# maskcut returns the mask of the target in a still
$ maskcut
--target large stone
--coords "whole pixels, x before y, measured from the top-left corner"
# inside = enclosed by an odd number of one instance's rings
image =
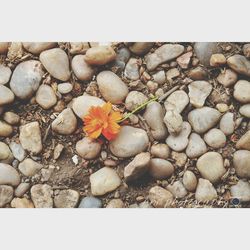
[[[101,106],[105,104],[105,102],[101,99],[97,97],[93,96],[92,96],[82,95],[84,96],[80,96],[75,99],[74,99],[72,107],[75,113],[79,118],[83,119],[84,116],[87,115],[90,108],[90,107],[95,106]]]
[[[227,61],[228,66],[238,73],[250,77],[250,61],[245,57],[241,55],[236,54],[228,58]]]
[[[79,200],[79,193],[77,191],[70,189],[66,189],[68,190],[60,190],[58,194],[54,197],[54,203],[56,208],[72,208],[76,207]]]
[[[200,134],[204,133],[217,124],[221,116],[220,112],[217,110],[213,108],[207,107],[203,107],[201,108],[195,109],[188,113],[188,120],[192,126],[195,131],[196,132]]]
[[[168,133],[167,134],[167,129],[163,121],[164,115],[164,110],[160,104],[157,102],[155,101],[148,104],[144,113],[143,116],[150,128],[150,130],[154,139],[157,140],[162,140],[166,138]]]
[[[55,105],[57,101],[57,98],[54,91],[51,86],[45,85],[41,85],[38,89],[37,93],[36,94],[36,102],[44,109],[49,109]]]
[[[185,91],[181,90],[176,90],[178,91],[173,92],[166,100],[164,103],[165,108],[167,111],[170,110],[175,110],[179,113],[181,113],[187,105],[189,102],[189,98]]]
[[[53,193],[52,187],[46,184],[37,184],[33,186],[32,187],[30,191],[31,193],[31,198],[36,208],[52,208],[53,206],[53,201],[52,197]]]
[[[210,130],[204,135],[204,139],[207,144],[211,147],[217,149],[225,146],[226,142],[226,137],[224,133],[219,129],[215,128],[214,128]]]
[[[192,171],[189,170],[185,171],[185,172],[183,176],[183,184],[186,189],[191,192],[195,191],[195,190],[197,186],[197,179],[195,175]]]
[[[0,137],[7,137],[11,135],[13,131],[13,130],[12,126],[3,121],[0,120]]]
[[[20,177],[16,169],[9,165],[4,163],[0,163],[0,185],[6,185],[17,186],[20,182]]]
[[[223,159],[221,155],[219,153],[215,152],[207,152],[199,158],[196,165],[202,177],[209,180],[210,182],[214,183],[218,182],[221,178],[226,172],[226,170],[224,167],[223,163]]]
[[[113,154],[118,157],[131,157],[136,155],[142,152],[147,148],[149,141],[147,134],[143,129],[136,128],[129,126],[122,126],[122,127],[118,135],[114,140],[110,142],[110,149]]]
[[[152,177],[156,179],[162,179],[169,178],[174,172],[174,168],[171,162],[168,161],[163,159],[158,158],[154,158],[150,160],[149,168],[149,172]]]
[[[23,42],[22,44],[25,49],[29,52],[33,54],[37,55],[44,51],[45,50],[51,49],[51,48],[55,47],[57,43],[55,42]]]
[[[65,51],[59,48],[54,48],[42,52],[39,57],[40,60],[43,65],[50,74],[55,78],[62,81],[67,81],[70,77],[69,64],[69,60],[67,55]]]
[[[4,143],[0,141],[0,162],[3,163],[11,164],[14,159],[12,152],[11,153],[10,149],[7,144]]]
[[[233,155],[233,164],[236,171],[236,173],[239,177],[246,178],[250,178],[250,151],[246,150],[237,150]]]
[[[250,130],[248,131],[237,141],[236,146],[237,149],[243,149],[250,150]]]
[[[38,122],[31,122],[27,124],[20,127],[20,132],[19,139],[23,148],[33,153],[34,154],[39,154],[42,150],[42,144],[40,127]]]
[[[188,145],[186,149],[186,153],[189,158],[196,158],[207,152],[207,147],[204,141],[201,137],[201,136],[195,133],[192,133],[189,138],[189,140]]]
[[[151,71],[155,69],[159,65],[165,62],[167,62],[176,58],[184,52],[184,46],[177,44],[166,44],[155,50],[155,52],[146,56],[145,61],[146,59],[146,65],[148,70]]]
[[[248,118],[250,118],[250,104],[244,104],[246,105],[242,105],[239,110],[239,113],[244,116]]]
[[[239,80],[234,86],[234,90],[233,95],[236,100],[242,103],[249,103],[250,101],[250,82],[246,80]]]
[[[206,70],[202,67],[198,66],[199,67],[194,68],[189,71],[188,76],[193,80],[202,80],[207,79],[207,77],[208,75]]]
[[[115,104],[123,103],[122,102],[126,97],[127,96],[129,91],[127,86],[116,74],[111,71],[101,71],[97,76],[97,83],[100,91],[105,100]]]
[[[241,180],[239,180],[237,184],[232,186],[230,189],[230,191],[232,198],[236,198],[243,202],[249,202],[250,200],[250,186],[249,182]]]
[[[14,94],[21,99],[28,99],[35,93],[38,88],[43,76],[44,72],[42,69],[42,66],[40,62],[36,60],[30,60],[28,61],[24,61],[17,65],[12,75],[10,83],[10,87]]]
[[[153,206],[157,208],[160,208],[171,207],[174,198],[173,195],[169,191],[163,188],[158,186],[153,186],[149,191],[149,199]]]
[[[120,177],[118,175],[115,170],[107,167],[104,167],[92,174],[91,175],[90,177],[91,191],[94,196],[98,196],[103,195],[112,191],[113,191],[119,187],[121,183]]]
[[[201,202],[205,202],[214,201],[212,200],[217,199],[217,193],[214,187],[211,182],[205,179],[200,178],[198,182],[198,184],[196,190],[195,196],[196,200]]]
[[[125,102],[125,106],[127,110],[132,111],[147,101],[148,101],[148,97],[141,92],[139,91],[130,91],[127,96]]]
[[[2,85],[0,85],[0,106],[1,106],[12,103],[13,102],[15,97],[12,91],[8,88]]]
[[[19,164],[18,168],[23,175],[30,177],[34,176],[34,175],[40,171],[43,166],[44,165],[40,164],[29,158],[27,158]]]
[[[12,73],[10,68],[1,64],[0,65],[0,85],[3,85],[9,82],[9,81],[11,74]]]
[[[147,53],[152,48],[154,44],[153,42],[137,42],[133,43],[129,43],[129,47],[130,51],[137,55],[143,55]]]
[[[234,114],[230,112],[229,112],[225,114],[224,114],[221,119],[220,122],[219,126],[221,131],[226,135],[228,135],[233,134],[235,126],[234,118]]]
[[[65,135],[69,135],[73,133],[76,130],[77,126],[77,120],[74,114],[71,109],[72,108],[67,108],[62,111],[52,123],[52,130],[57,133]]]
[[[232,70],[230,69],[226,69],[226,70],[220,73],[217,78],[217,81],[225,87],[229,87],[235,84],[238,78],[237,74]]]
[[[6,204],[10,203],[13,197],[13,194],[14,192],[12,187],[5,185],[0,185],[0,208],[4,207]]]

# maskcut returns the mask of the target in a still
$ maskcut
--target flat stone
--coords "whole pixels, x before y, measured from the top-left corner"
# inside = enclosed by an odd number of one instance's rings
[[[157,140],[163,140],[167,137],[168,133],[167,134],[167,129],[163,121],[165,111],[164,110],[160,104],[157,102],[155,101],[148,104],[144,113],[143,116],[147,123],[150,128],[150,130],[154,139]]]
[[[78,192],[74,190],[70,189],[66,189],[68,190],[60,190],[58,194],[54,197],[54,203],[56,208],[73,208],[77,206],[79,200],[79,196],[80,196]]]
[[[11,207],[14,208],[34,208],[34,205],[32,201],[27,199],[28,198],[14,198],[11,202]]]
[[[219,126],[221,131],[226,135],[228,135],[233,134],[235,126],[234,118],[234,114],[230,112],[227,112],[227,113],[223,115],[220,121],[220,122]]]
[[[37,93],[36,94],[36,102],[44,109],[49,109],[55,105],[57,101],[57,99],[54,90],[48,85],[41,85],[38,89]]]
[[[43,65],[50,74],[55,78],[62,81],[67,81],[70,77],[69,64],[69,60],[67,55],[65,51],[59,48],[55,48],[47,50],[46,50],[41,53],[39,57],[40,60]]]
[[[207,152],[207,147],[204,141],[199,134],[194,133],[190,133],[192,134],[190,135],[188,145],[186,149],[186,153],[189,158],[196,158],[202,155]]]
[[[38,122],[31,122],[27,124],[20,127],[20,131],[19,138],[21,144],[24,149],[29,151],[33,153],[34,154],[39,154],[42,150],[42,143],[40,127]]]
[[[171,192],[175,198],[184,198],[187,194],[188,193],[186,189],[182,183],[181,181],[175,181],[171,186],[171,184],[167,186],[167,190]]]
[[[85,55],[76,55],[72,60],[72,64],[71,62],[72,69],[77,78],[82,81],[87,81],[91,80],[95,72],[94,68],[85,61]]]
[[[180,133],[182,129],[183,124],[183,120],[181,115],[175,110],[168,110],[165,115],[163,120],[167,127],[169,133],[175,135]]]
[[[53,201],[52,196],[53,192],[52,187],[46,184],[37,184],[33,186],[32,186],[30,191],[31,193],[31,198],[36,208],[52,208],[53,206]]]
[[[124,73],[125,77],[126,77],[131,80],[138,80],[140,76],[139,71],[139,67],[138,62],[136,58],[130,58],[126,65]]]
[[[107,102],[108,101],[109,101],[114,104],[121,104],[128,94],[128,88],[126,84],[114,73],[111,71],[101,71],[97,76],[97,83],[101,94]]]
[[[110,142],[110,149],[113,154],[118,157],[123,157],[125,158],[134,156],[144,151],[148,146],[149,140],[146,132],[142,129],[136,128],[129,126],[122,126],[120,131],[118,135],[115,139]]]
[[[0,106],[7,105],[7,104],[11,104],[14,100],[15,97],[12,91],[8,88],[3,85],[0,85]]]
[[[57,133],[64,135],[69,135],[73,133],[76,130],[77,126],[77,120],[71,108],[67,108],[62,111],[52,123],[52,130]]]
[[[232,186],[231,185],[230,191],[232,198],[236,198],[243,202],[249,202],[250,200],[250,186],[249,182],[241,180],[239,180],[237,184]]]
[[[80,157],[81,156],[83,158],[88,160],[97,158],[99,155],[101,151],[101,144],[97,141],[87,137],[84,137],[84,138],[77,142],[76,145],[76,150]]]
[[[19,164],[18,168],[20,172],[24,175],[28,177],[31,177],[38,173],[41,169],[42,169],[43,165],[38,163],[33,160],[29,158],[27,158]]]
[[[147,152],[143,152],[139,154],[135,156],[135,157],[124,169],[124,177],[126,181],[132,181],[136,180],[146,173],[148,171],[149,167],[150,157],[150,153]]]
[[[237,82],[238,77],[236,73],[232,70],[230,69],[226,69],[226,70],[220,73],[217,78],[217,81],[225,87],[229,87],[233,85]]]
[[[183,122],[183,124],[181,132],[177,135],[169,135],[166,140],[167,145],[172,149],[175,151],[179,152],[184,150],[187,147],[188,143],[188,137],[191,132],[191,127],[189,123],[187,122]]]
[[[234,89],[233,95],[236,100],[242,103],[249,103],[250,101],[250,82],[245,80],[240,80],[235,84]]]
[[[17,186],[20,182],[20,177],[16,169],[9,165],[4,163],[0,163],[0,185],[6,185]]]
[[[143,94],[142,92],[138,91],[130,91],[127,96],[125,102],[125,106],[127,110],[132,111],[147,101],[148,101],[148,97]]]
[[[214,187],[211,182],[205,179],[200,178],[198,182],[198,184],[196,190],[195,197],[197,201],[204,202],[213,201],[211,200],[217,199],[217,193]]]
[[[88,114],[89,110],[90,107],[95,106],[102,106],[106,103],[101,99],[97,97],[93,96],[82,95],[84,96],[80,96],[74,99],[73,104],[72,106],[73,110],[78,117],[82,119],[84,116]]]
[[[12,152],[12,153],[15,158],[16,159],[21,162],[22,161],[24,160],[26,156],[26,152],[25,151],[21,145],[22,144],[19,144],[15,142],[11,142],[9,146]]]
[[[197,184],[197,179],[195,175],[192,171],[188,170],[186,171],[185,172],[183,176],[183,180],[182,181],[184,186],[188,191],[192,192],[196,190]]]
[[[210,182],[214,183],[218,182],[221,178],[226,172],[226,170],[224,167],[223,163],[223,159],[221,155],[219,153],[215,152],[207,152],[199,158],[196,165],[202,177],[209,180]]]
[[[73,88],[72,84],[71,84],[67,82],[59,84],[58,85],[58,89],[59,93],[63,94],[67,94],[71,92]]]
[[[101,208],[102,206],[102,201],[99,199],[95,197],[90,196],[88,197],[84,197],[81,201],[78,207],[79,208]]]
[[[13,125],[17,125],[20,121],[20,116],[14,113],[15,112],[7,111],[9,112],[5,112],[3,116],[3,118],[8,124]]]
[[[175,110],[179,113],[181,113],[185,108],[188,104],[189,102],[189,98],[185,91],[181,90],[176,90],[178,91],[173,92],[166,100],[164,103],[165,108],[167,111],[170,110]]]
[[[154,53],[147,55],[145,59],[147,68],[150,71],[154,70],[159,65],[163,63],[167,62],[176,58],[181,55],[184,51],[184,46],[177,44],[166,44],[160,47],[161,48],[156,49]]]
[[[152,156],[156,157],[157,158],[167,159],[170,155],[170,149],[167,144],[159,143],[160,144],[155,144],[151,146],[151,152]]]
[[[160,208],[171,207],[171,205],[173,201],[174,198],[172,194],[167,190],[163,188],[158,186],[153,186],[149,191],[149,199],[153,206],[157,208]]]
[[[201,108],[195,109],[188,113],[188,120],[192,126],[195,131],[196,132],[200,134],[204,133],[217,124],[221,116],[221,113],[217,110],[213,108],[207,107],[203,107]]]
[[[214,128],[210,130],[204,135],[204,139],[207,144],[211,147],[216,149],[224,147],[226,143],[226,137],[224,133],[219,129],[215,128]]]
[[[11,164],[13,162],[14,158],[12,152],[10,150],[9,146],[6,144],[0,141],[0,162],[2,163]]]
[[[7,137],[11,135],[13,131],[13,130],[12,126],[3,121],[0,120],[0,137]]]
[[[209,82],[205,81],[194,81],[188,85],[190,102],[194,107],[199,108],[203,107],[207,97],[208,97],[212,90],[212,86]]]
[[[35,93],[39,86],[41,81],[44,74],[44,72],[42,68],[42,64],[39,61],[35,60],[30,60],[28,61],[24,61],[17,65],[12,75],[10,83],[10,87],[13,92],[18,98],[23,99],[29,99]]]
[[[237,54],[232,56],[227,59],[227,63],[229,67],[238,73],[249,77],[250,75],[250,62],[246,57]]]
[[[119,187],[121,183],[120,177],[118,175],[115,170],[107,167],[104,167],[90,175],[91,193],[95,196],[99,196],[113,191]]]
[[[153,47],[154,43],[152,42],[136,42],[134,43],[129,43],[129,47],[130,51],[137,55],[143,55],[149,52],[152,47]]]
[[[9,82],[11,74],[12,73],[10,68],[1,64],[0,65],[0,85],[3,85]]]
[[[45,50],[51,49],[51,48],[55,47],[57,43],[55,42],[22,42],[23,47],[29,52],[33,54],[38,55]]]
[[[171,162],[168,161],[163,159],[158,158],[154,158],[150,160],[149,168],[149,172],[152,177],[156,179],[162,179],[169,178],[174,172],[174,168]]]
[[[6,204],[10,203],[13,197],[13,194],[14,192],[12,187],[5,185],[0,185],[0,208],[4,207]]]
[[[236,148],[239,149],[243,149],[250,150],[250,130],[248,131],[243,135],[241,137],[237,142],[236,144]]]

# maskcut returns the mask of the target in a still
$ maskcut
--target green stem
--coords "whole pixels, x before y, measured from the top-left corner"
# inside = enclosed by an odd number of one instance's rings
[[[139,111],[149,104],[150,103],[157,100],[158,98],[159,97],[155,97],[145,102],[139,106],[131,112],[129,113],[120,120],[119,123],[122,122],[127,119],[133,114]]]

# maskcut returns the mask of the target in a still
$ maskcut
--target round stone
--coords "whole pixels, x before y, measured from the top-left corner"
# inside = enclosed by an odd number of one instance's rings
[[[3,85],[0,85],[0,106],[1,106],[12,103],[13,102],[15,97],[12,91],[8,88]]]
[[[53,201],[52,196],[53,192],[52,187],[46,184],[37,184],[33,186],[32,187],[30,191],[31,193],[31,198],[36,208],[52,208],[53,206]]]
[[[171,192],[175,198],[183,198],[187,195],[187,191],[182,182],[180,181],[175,181],[171,186],[171,184],[167,186],[167,190]]]
[[[169,177],[173,174],[174,170],[172,163],[166,160],[158,158],[154,158],[150,160],[149,168],[149,172],[152,177],[156,179],[164,179]]]
[[[220,130],[226,135],[228,135],[233,134],[235,126],[234,118],[234,114],[230,112],[229,112],[225,114],[224,114],[221,119],[220,122]]]
[[[0,120],[0,138],[1,136],[3,137],[7,137],[11,135],[13,131],[13,130],[12,126],[11,126],[5,122]]]
[[[11,207],[14,208],[34,208],[34,206],[33,202],[29,200],[26,198],[14,198],[11,202]]]
[[[138,80],[140,76],[139,72],[139,68],[137,59],[135,58],[130,58],[126,65],[124,73],[125,77],[126,77],[131,80]]]
[[[189,140],[188,145],[186,149],[186,153],[189,158],[196,158],[202,155],[207,152],[207,147],[204,141],[201,137],[201,136],[195,133],[192,133],[189,138]]]
[[[233,155],[233,164],[237,175],[242,178],[250,178],[250,151],[246,150],[237,150]]]
[[[249,77],[250,75],[250,61],[245,57],[241,55],[237,54],[235,54],[227,59],[227,62],[228,66],[238,73]]]
[[[106,207],[107,208],[124,208],[125,206],[122,200],[120,199],[114,199],[110,200]]]
[[[129,43],[129,47],[130,51],[137,55],[143,55],[147,53],[152,48],[154,44],[153,42],[136,42],[132,43]]]
[[[15,196],[17,197],[21,197],[29,190],[30,186],[30,184],[28,183],[22,182],[24,183],[21,183],[16,187],[15,192]]]
[[[58,85],[58,91],[62,94],[67,94],[71,92],[73,88],[72,84],[68,83],[62,83]]]
[[[29,158],[26,158],[25,160],[21,162],[18,166],[18,168],[23,175],[30,177],[34,176],[37,172],[38,173],[43,166],[44,165],[40,164]]]
[[[0,65],[0,85],[3,85],[9,82],[11,74],[12,73],[10,68],[1,64]]]
[[[0,141],[0,161],[1,163],[5,163],[9,164],[12,163],[12,162],[14,159],[12,152],[11,153],[10,149],[7,144],[4,143]]]
[[[51,86],[45,85],[41,85],[38,90],[36,94],[36,102],[44,109],[49,109],[55,105],[57,101],[57,99],[54,91]]]
[[[17,186],[20,182],[20,177],[16,169],[9,165],[4,163],[0,163],[0,185],[6,185]]]
[[[198,184],[196,190],[195,197],[197,201],[203,202],[207,202],[211,201],[215,199],[217,199],[217,194],[216,190],[210,181],[209,181],[205,179],[200,178],[198,182]]]
[[[195,191],[197,184],[197,179],[195,175],[192,171],[187,170],[187,172],[186,170],[183,176],[183,184],[187,190],[191,192]]]
[[[15,158],[16,159],[21,162],[22,161],[24,160],[26,156],[26,152],[25,151],[21,145],[22,144],[15,143],[17,142],[12,141],[9,146],[13,154],[13,155]]]
[[[160,144],[155,144],[151,146],[151,153],[154,157],[158,158],[167,159],[170,155],[170,149],[167,144],[159,143]]]
[[[3,116],[3,118],[7,123],[11,125],[15,125],[19,123],[20,122],[20,118],[19,115],[15,114],[14,112],[8,111],[9,112],[5,112]]]
[[[158,186],[153,186],[149,191],[149,199],[153,206],[157,208],[160,208],[171,207],[174,198],[173,195],[169,191],[163,188]]]
[[[167,111],[164,117],[164,122],[166,125],[170,134],[179,134],[181,132],[183,124],[183,120],[181,115],[175,110],[171,110]]]
[[[229,87],[235,84],[238,78],[237,74],[232,70],[230,69],[226,69],[226,70],[220,73],[217,78],[217,81],[225,87]]]
[[[246,105],[242,105],[239,110],[240,114],[248,118],[250,118],[250,104],[244,104]]]
[[[79,199],[79,193],[77,191],[70,189],[66,189],[68,190],[60,190],[58,194],[54,197],[54,203],[56,208],[73,208],[77,206]]]
[[[212,55],[210,59],[210,66],[215,67],[216,67],[226,64],[226,57],[222,54],[212,54]]]
[[[14,192],[12,187],[5,185],[0,185],[0,208],[4,207],[6,204],[10,203],[13,197],[13,194]]]
[[[81,201],[78,207],[79,208],[101,208],[102,206],[102,201],[99,199],[95,197],[89,196],[88,197],[84,197]]]
[[[236,100],[242,103],[249,103],[250,101],[250,82],[249,82],[245,80],[239,80],[234,86],[234,90],[233,95]]]
[[[125,102],[125,106],[127,110],[131,111],[135,109],[144,103],[148,100],[148,97],[143,94],[142,92],[136,91],[130,91],[126,98]]]
[[[211,147],[217,149],[225,146],[226,142],[226,137],[224,133],[220,130],[216,128],[214,128],[210,130],[204,135],[204,139],[207,144]]]
[[[175,110],[179,113],[181,113],[187,105],[189,102],[189,98],[185,91],[181,90],[176,90],[178,91],[173,92],[166,100],[164,103],[165,108],[167,111],[170,110]]]

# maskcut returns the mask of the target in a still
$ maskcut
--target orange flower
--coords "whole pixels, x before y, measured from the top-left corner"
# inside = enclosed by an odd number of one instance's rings
[[[120,112],[116,112],[112,110],[112,106],[110,102],[109,102],[101,106],[93,106],[89,109],[89,113],[83,118],[84,123],[84,127],[83,129],[86,134],[91,138],[95,139],[97,138],[102,134],[105,138],[109,140],[113,140],[119,132],[120,131],[120,127],[118,124],[118,120],[119,122],[122,118],[122,114],[121,116]]]

